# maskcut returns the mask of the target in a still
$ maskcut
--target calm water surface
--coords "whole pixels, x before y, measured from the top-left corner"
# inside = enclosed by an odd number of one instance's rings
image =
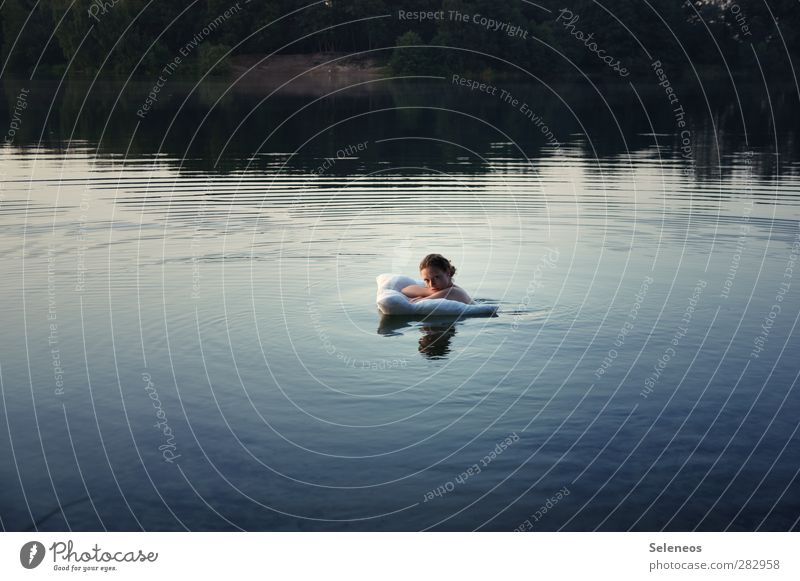
[[[391,82],[329,96],[261,95],[177,86],[149,117],[137,119],[138,91],[34,85],[19,136],[0,150],[0,298],[0,376],[2,380],[0,517],[6,530],[513,530],[797,530],[800,516],[797,326],[800,310],[800,191],[792,99],[776,102],[751,87],[740,110],[725,96],[683,93],[691,131],[688,151],[663,94],[640,87],[506,87],[528,102],[553,133],[488,95],[471,95],[443,80],[424,84]],[[457,282],[475,298],[499,305],[499,317],[456,320],[382,319],[375,307],[375,277],[385,271],[417,276],[417,263],[427,252],[442,252],[458,266]],[[18,87],[5,86],[11,106]]]

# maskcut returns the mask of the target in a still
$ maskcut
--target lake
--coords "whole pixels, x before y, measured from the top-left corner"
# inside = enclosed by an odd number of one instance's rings
[[[800,311],[800,195],[796,92],[752,85],[676,87],[677,105],[652,80],[618,85],[575,81],[552,86],[497,80],[495,94],[437,79],[375,80],[321,94],[172,81],[150,108],[142,110],[150,84],[5,82],[7,142],[0,150],[1,343],[0,516],[5,530],[449,530],[646,531],[797,530],[800,516],[797,326]],[[375,278],[383,272],[418,276],[418,261],[430,252],[444,253],[457,266],[456,282],[478,300],[498,305],[498,316],[454,320],[381,317],[375,306]]]

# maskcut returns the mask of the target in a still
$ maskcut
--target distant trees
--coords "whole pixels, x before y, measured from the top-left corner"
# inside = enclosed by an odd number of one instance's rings
[[[393,52],[389,65],[392,71],[397,74],[418,74],[421,72],[436,72],[438,67],[434,57],[430,53],[436,49],[420,48],[424,44],[421,37],[415,31],[408,31],[399,37],[396,42],[398,49]]]
[[[326,0],[309,5],[308,0],[143,0],[5,0],[0,11],[0,43],[6,76],[47,76],[67,70],[76,75],[90,75],[100,71],[114,75],[156,73],[211,22],[219,22],[186,57],[182,74],[202,72],[222,58],[214,72],[225,72],[225,54],[246,54],[374,51],[372,55],[390,64],[396,72],[429,72],[454,69],[482,72],[514,70],[501,62],[507,60],[540,76],[604,72],[604,64],[555,21],[560,9],[567,8],[579,18],[575,26],[593,35],[592,40],[636,73],[646,74],[650,58],[682,70],[711,67],[751,71],[762,67],[768,72],[787,69],[788,59],[800,52],[800,13],[794,0],[695,0],[654,2],[642,0],[541,0],[537,2],[482,0],[403,0],[402,5],[388,0]],[[443,11],[445,18],[420,20],[397,18],[399,11]],[[488,22],[509,24],[501,30],[484,23]],[[409,48],[413,45],[437,45],[437,49]],[[512,26],[526,34],[509,34]],[[454,14],[468,15],[466,19],[452,18]]]
[[[49,72],[53,65],[65,63],[65,56],[59,44],[50,40],[54,25],[51,9],[43,3],[35,0],[7,0],[0,11],[0,19],[2,19],[2,60],[5,64],[6,75],[12,73],[21,76],[30,76],[37,65]]]

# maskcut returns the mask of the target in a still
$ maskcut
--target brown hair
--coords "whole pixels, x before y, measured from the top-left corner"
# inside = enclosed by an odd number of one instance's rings
[[[440,254],[434,254],[429,254],[422,259],[419,266],[419,270],[430,267],[435,267],[440,269],[447,273],[451,277],[455,275],[456,271],[456,267],[451,264],[449,260]]]

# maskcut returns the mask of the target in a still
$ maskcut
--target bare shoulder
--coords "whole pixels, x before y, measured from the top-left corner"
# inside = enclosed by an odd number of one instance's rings
[[[447,298],[451,300],[456,300],[468,304],[472,304],[474,302],[470,296],[465,290],[458,286],[454,285],[449,293]]]

